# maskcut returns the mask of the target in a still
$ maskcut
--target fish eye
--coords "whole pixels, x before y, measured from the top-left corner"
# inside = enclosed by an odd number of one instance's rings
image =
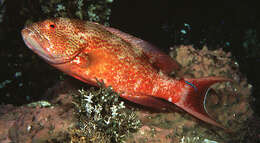
[[[50,23],[49,26],[52,30],[53,29],[57,26],[53,23]]]

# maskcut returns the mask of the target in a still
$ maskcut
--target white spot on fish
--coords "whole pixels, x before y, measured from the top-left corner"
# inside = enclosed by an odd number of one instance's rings
[[[167,99],[169,100],[167,101],[172,102],[172,98],[171,97]]]
[[[152,90],[152,95],[153,95],[158,91],[159,87],[156,85],[155,85]]]
[[[142,80],[138,80],[135,84],[134,89],[135,91],[140,87],[141,81]]]

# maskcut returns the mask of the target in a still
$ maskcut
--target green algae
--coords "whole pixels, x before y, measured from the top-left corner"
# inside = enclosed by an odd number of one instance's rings
[[[40,0],[36,2],[28,4],[28,7],[26,4],[22,9],[20,13],[22,16],[29,17],[26,15],[30,12],[38,13],[38,17],[33,16],[28,18],[27,23],[26,21],[27,24],[32,22],[33,21],[37,21],[48,18],[57,17],[62,17],[75,18],[83,20],[87,20],[101,23],[107,25],[109,25],[109,21],[111,13],[110,4],[114,2],[113,1],[101,0],[102,1],[88,0],[74,0],[70,1],[58,0],[44,1],[46,0]],[[34,7],[38,7],[38,9],[34,9]],[[26,3],[25,1],[22,3]]]

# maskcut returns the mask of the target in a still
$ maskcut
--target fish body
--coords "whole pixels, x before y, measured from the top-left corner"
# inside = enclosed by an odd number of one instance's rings
[[[168,76],[170,72],[179,68],[178,64],[167,55],[161,52],[150,44],[142,40],[113,28],[107,27],[96,23],[64,18],[55,18],[35,23],[26,27],[22,31],[22,36],[27,46],[45,60],[51,65],[68,74],[82,81],[92,85],[97,85],[97,80],[103,81],[107,85],[111,86],[115,91],[119,93],[121,97],[136,103],[152,107],[167,107],[162,100],[157,99],[163,99],[178,106],[194,116],[208,123],[221,127],[223,127],[209,116],[204,108],[204,99],[209,86],[217,82],[228,81],[228,79],[220,77],[209,77],[197,79],[187,79],[183,78],[178,80]]]

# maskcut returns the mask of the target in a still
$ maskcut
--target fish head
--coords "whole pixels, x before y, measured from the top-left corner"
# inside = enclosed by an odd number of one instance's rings
[[[68,62],[74,59],[82,50],[86,46],[87,42],[78,34],[78,27],[74,25],[81,25],[79,24],[74,24],[82,22],[78,20],[72,20],[65,18],[53,18],[55,19],[50,19],[31,24],[27,26],[23,29],[21,33],[26,45],[33,51],[49,63],[52,64],[59,64]]]

